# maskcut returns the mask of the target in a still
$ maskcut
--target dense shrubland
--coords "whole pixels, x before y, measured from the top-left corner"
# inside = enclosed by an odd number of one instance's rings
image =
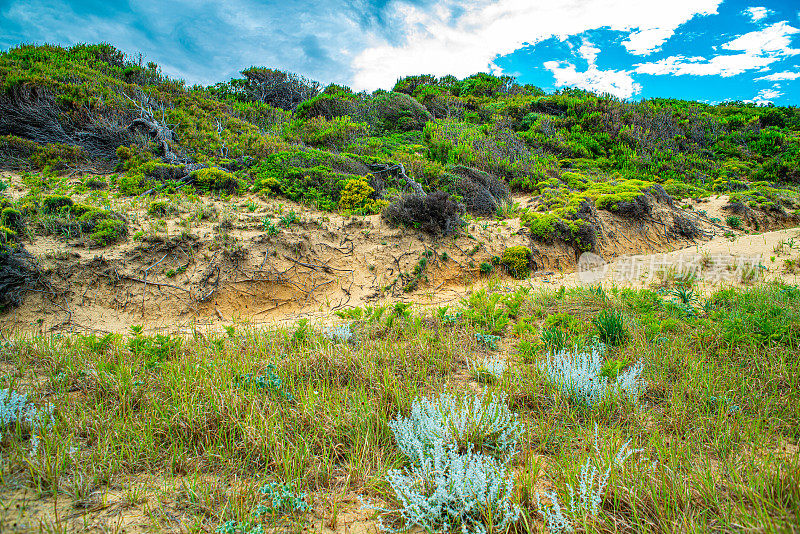
[[[156,65],[129,58],[109,44],[71,47],[23,45],[0,54],[0,163],[5,167],[58,173],[85,170],[124,171],[117,188],[122,195],[140,195],[171,181],[193,185],[200,191],[233,194],[249,190],[305,202],[322,209],[375,213],[410,190],[396,173],[369,176],[368,164],[399,165],[427,194],[441,191],[473,215],[502,213],[512,191],[531,193],[539,202],[524,216],[534,235],[544,241],[567,240],[580,249],[592,248],[595,239],[590,217],[596,208],[636,218],[648,214],[643,192],[657,190],[681,199],[728,192],[742,206],[790,216],[800,208],[796,187],[800,179],[800,111],[795,107],[760,107],[739,102],[714,105],[665,98],[630,102],[570,88],[550,94],[507,77],[478,74],[462,79],[424,75],[401,78],[392,90],[356,93],[342,85],[323,86],[298,75],[255,66],[242,71],[242,77],[203,88],[166,77]],[[369,187],[368,198],[351,199],[354,186],[365,181]],[[431,226],[423,221],[410,221],[422,228]]]

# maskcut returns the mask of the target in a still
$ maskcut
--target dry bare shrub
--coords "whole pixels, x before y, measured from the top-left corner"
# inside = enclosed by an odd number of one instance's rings
[[[463,206],[453,201],[446,192],[438,191],[424,197],[415,194],[406,196],[393,202],[383,210],[382,217],[391,224],[397,225],[402,224],[421,229],[432,234],[438,234],[447,235],[456,231],[461,226],[461,216],[464,210]]]

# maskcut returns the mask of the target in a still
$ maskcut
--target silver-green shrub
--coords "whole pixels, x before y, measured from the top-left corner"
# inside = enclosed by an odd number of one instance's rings
[[[460,530],[462,534],[482,534],[504,530],[519,518],[520,509],[512,503],[513,476],[507,467],[514,454],[520,433],[520,424],[505,402],[505,396],[468,395],[460,397],[442,393],[435,401],[425,398],[413,402],[410,416],[389,422],[398,446],[411,463],[410,469],[389,471],[388,480],[402,506],[399,510],[381,510],[399,513],[403,530],[416,525],[428,532],[449,532]],[[392,532],[381,521],[381,528]]]
[[[538,510],[551,534],[569,533],[574,532],[573,523],[581,521],[585,521],[598,515],[604,492],[612,469],[616,466],[623,467],[625,462],[632,453],[640,451],[629,449],[630,440],[623,445],[617,453],[613,461],[608,465],[604,464],[599,448],[597,425],[595,425],[594,446],[595,456],[588,458],[581,468],[577,491],[572,485],[567,484],[570,500],[568,506],[562,507],[555,492],[544,492],[551,502],[549,506],[541,504],[538,492],[536,496]]]
[[[2,440],[4,431],[14,425],[28,425],[31,432],[31,443],[32,449],[30,454],[34,455],[38,451],[39,439],[38,431],[47,426],[53,410],[52,405],[45,409],[38,409],[33,403],[29,402],[26,395],[19,394],[9,389],[0,389],[0,440]]]
[[[390,471],[388,481],[403,506],[399,511],[404,527],[416,525],[428,532],[450,532],[459,530],[464,534],[484,534],[488,532],[503,531],[519,518],[520,509],[512,503],[513,483],[504,463],[494,458],[471,452],[462,454],[452,447],[448,447],[441,441],[436,441],[428,456],[422,456],[422,465],[413,465],[407,473],[396,470]],[[382,529],[389,530],[381,523]]]
[[[397,419],[389,423],[399,448],[415,465],[422,465],[423,460],[430,457],[435,446],[440,442],[447,446],[453,446],[461,452],[467,451],[470,443],[479,452],[509,459],[513,456],[519,436],[521,427],[516,415],[511,412],[505,402],[505,396],[487,396],[467,395],[459,397],[448,394],[442,394],[434,401],[424,398],[414,402],[409,417]]]
[[[601,343],[591,347],[589,352],[583,352],[576,349],[566,349],[558,352],[540,363],[539,367],[544,373],[549,381],[567,398],[575,404],[592,407],[598,405],[609,395],[624,395],[636,403],[640,392],[641,384],[639,379],[643,365],[639,362],[625,370],[610,382],[602,375],[603,365],[601,357],[605,350],[605,346]]]

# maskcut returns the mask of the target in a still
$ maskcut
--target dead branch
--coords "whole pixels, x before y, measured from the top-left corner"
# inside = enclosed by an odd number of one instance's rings
[[[320,265],[301,262],[292,258],[288,256],[284,255],[284,258],[297,264],[314,270],[322,270],[327,273],[331,273],[331,271],[348,272],[353,272],[353,269],[340,269],[324,265]]]

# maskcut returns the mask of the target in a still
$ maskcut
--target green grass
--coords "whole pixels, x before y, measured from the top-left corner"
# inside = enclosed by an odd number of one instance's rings
[[[326,518],[334,511],[318,505],[343,490],[396,507],[386,477],[389,470],[405,465],[387,423],[401,414],[407,414],[414,399],[449,389],[462,391],[458,377],[473,356],[485,352],[475,332],[494,332],[503,337],[509,370],[499,379],[474,384],[488,392],[503,393],[525,427],[515,461],[515,501],[523,510],[514,530],[535,532],[541,523],[535,504],[535,487],[551,485],[563,502],[592,446],[594,425],[598,425],[602,455],[613,455],[629,438],[638,452],[608,481],[598,516],[582,518],[580,526],[590,532],[671,532],[677,524],[694,531],[720,531],[752,528],[787,532],[800,511],[800,465],[795,451],[800,435],[800,288],[774,284],[718,291],[692,316],[676,314],[674,306],[652,291],[611,290],[604,293],[582,289],[553,292],[478,293],[462,303],[463,320],[443,321],[442,314],[386,313],[364,321],[364,313],[348,312],[357,344],[331,343],[308,323],[286,330],[229,329],[227,333],[154,337],[139,330],[131,336],[10,336],[0,350],[1,386],[25,393],[38,404],[54,404],[54,428],[41,436],[40,454],[30,458],[27,428],[5,429],[0,446],[0,490],[27,488],[37,494],[78,502],[87,492],[76,491],[75,480],[90,480],[91,491],[110,492],[111,480],[152,474],[179,479],[187,487],[174,497],[187,505],[208,500],[213,506],[191,506],[196,522],[215,528],[231,521],[268,527],[287,520],[299,530],[313,518],[308,514],[254,516],[261,494],[256,490],[267,483],[288,484]],[[610,348],[606,370],[616,373],[627,364],[643,360],[646,386],[638,407],[621,402],[581,411],[563,401],[539,373],[536,363],[563,342],[532,328],[514,338],[509,313],[549,332],[561,328],[571,336],[593,336],[592,319],[603,309],[625,314],[630,334],[626,344]],[[156,498],[158,488],[146,485],[128,495],[134,502]],[[13,521],[14,509],[0,512],[0,521]],[[515,353],[527,346],[526,359]],[[224,481],[239,481],[227,490]]]

